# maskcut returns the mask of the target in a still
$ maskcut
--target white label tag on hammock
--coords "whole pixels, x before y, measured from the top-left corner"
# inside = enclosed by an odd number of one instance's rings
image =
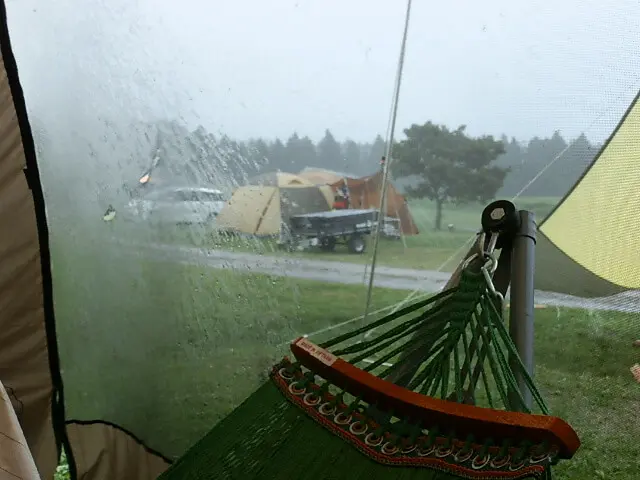
[[[302,338],[296,342],[296,345],[308,353],[313,357],[317,359],[327,366],[333,365],[337,359],[337,357],[329,352],[316,345],[305,338]]]

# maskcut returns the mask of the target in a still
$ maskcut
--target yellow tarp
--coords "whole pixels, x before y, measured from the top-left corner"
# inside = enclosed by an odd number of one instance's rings
[[[577,263],[602,279],[628,289],[640,289],[640,104],[637,97],[626,114],[588,171],[556,209],[541,226],[541,232],[563,252]]]

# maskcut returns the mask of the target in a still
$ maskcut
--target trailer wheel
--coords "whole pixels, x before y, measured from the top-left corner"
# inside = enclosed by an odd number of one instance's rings
[[[361,254],[365,252],[366,248],[366,242],[364,237],[356,234],[351,236],[348,243],[348,248],[351,253]]]
[[[321,240],[320,244],[320,248],[325,251],[334,251],[336,246],[336,238],[334,237],[326,237]]]

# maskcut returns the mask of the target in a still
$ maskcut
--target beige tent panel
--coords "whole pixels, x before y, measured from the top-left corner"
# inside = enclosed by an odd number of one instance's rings
[[[550,216],[541,224],[541,230],[556,247],[585,270],[611,284],[628,289],[640,289],[640,222],[640,197],[637,190],[640,185],[640,103],[637,96],[628,111],[586,173]],[[565,281],[569,284],[580,282],[577,278],[566,276]]]
[[[328,185],[333,184],[346,177],[344,175],[328,170],[317,168],[306,168],[297,175],[315,185]]]
[[[5,472],[12,478],[27,480],[39,480],[40,476],[37,469],[21,427],[16,416],[14,408],[4,387],[0,381],[0,471]]]
[[[281,172],[278,175],[278,186],[283,186],[304,185],[309,186],[313,184],[312,183],[300,176],[293,174]]]
[[[326,199],[329,206],[333,206],[335,193],[333,189],[330,185],[320,185],[322,186],[318,186],[318,188],[325,198]]]
[[[29,134],[25,108],[21,97],[14,106],[14,92],[21,95],[17,81],[17,74],[4,23],[1,40],[2,64],[0,71],[0,231],[5,233],[0,238],[0,309],[0,378],[16,411],[17,416],[42,478],[51,478],[58,463],[58,452],[54,438],[52,419],[52,386],[46,331],[41,257],[34,201],[23,170],[27,162],[21,136]],[[26,124],[20,125],[17,110],[21,111],[21,119]],[[2,23],[7,22],[3,8]],[[8,74],[14,84],[10,86]],[[9,66],[5,70],[5,60]]]
[[[135,480],[154,480],[170,465],[163,459],[145,449],[140,443],[123,431],[104,423],[92,423],[88,424],[76,423],[71,423],[66,426],[69,440],[73,446],[73,454],[80,479],[90,471],[90,477],[85,477],[94,480],[127,479]]]
[[[274,187],[249,185],[238,188],[217,217],[218,226],[223,229],[254,235],[266,236],[279,234],[281,230],[282,219],[281,202],[281,192],[297,192],[308,198],[317,200],[321,197],[322,209],[328,210],[333,203],[334,190],[329,186],[290,185],[286,187]],[[309,208],[315,209],[319,205],[315,204]]]
[[[234,231],[252,234],[256,234],[262,223],[265,223],[263,218],[268,211],[272,203],[278,207],[275,213],[279,219],[279,210],[278,191],[277,187],[249,186],[244,186],[237,189],[220,213],[217,218],[217,222],[220,227]],[[268,212],[273,216],[274,212]]]
[[[249,185],[272,186],[280,187],[301,185],[302,186],[312,186],[313,184],[306,179],[299,175],[283,172],[272,172],[259,175],[249,180]]]
[[[263,210],[261,208],[262,216],[258,221],[255,229],[253,233],[256,235],[276,235],[280,233],[281,229],[281,210],[279,190],[277,188]]]

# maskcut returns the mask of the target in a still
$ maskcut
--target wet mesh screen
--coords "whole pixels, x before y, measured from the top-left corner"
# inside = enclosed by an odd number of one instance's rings
[[[341,178],[360,179],[382,171],[388,138],[389,110],[405,11],[396,2],[195,2],[111,2],[67,0],[45,5],[34,1],[8,2],[10,28],[38,152],[50,228],[56,314],[67,421],[114,424],[171,461],[177,458],[265,382],[270,366],[288,352],[289,341],[302,335],[321,343],[363,322],[375,237],[367,236],[365,253],[353,253],[341,242],[334,248],[287,248],[278,236],[256,236],[220,229],[217,220],[234,191],[260,175],[277,184],[276,172],[294,174],[315,169],[310,183],[326,186]],[[573,425],[583,443],[575,458],[557,467],[555,479],[632,479],[637,477],[637,440],[640,430],[640,348],[631,346],[640,336],[639,263],[640,107],[633,102],[640,85],[635,26],[640,19],[637,2],[525,4],[498,1],[476,4],[419,2],[413,6],[392,153],[388,162],[390,184],[404,197],[417,235],[381,228],[368,321],[440,290],[476,236],[483,207],[494,198],[513,199],[518,208],[532,211],[541,225],[536,252],[535,381],[553,413]],[[260,201],[236,214],[253,224],[287,221],[290,215],[330,209],[319,188],[279,186],[279,201]],[[340,478],[327,464],[327,478]]]

